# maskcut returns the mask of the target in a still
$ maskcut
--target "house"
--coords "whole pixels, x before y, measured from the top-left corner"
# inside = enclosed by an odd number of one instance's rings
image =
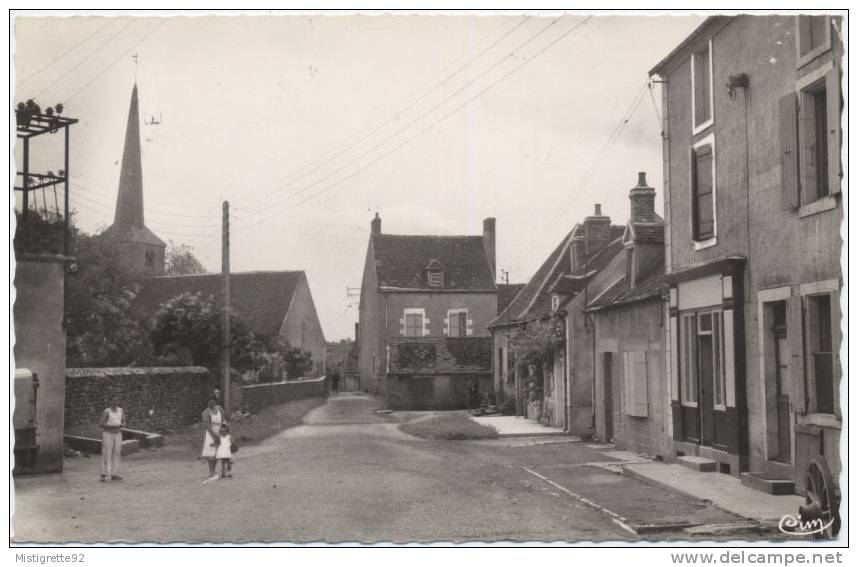
[[[466,236],[387,235],[381,232],[381,219],[377,213],[371,224],[371,232],[362,282],[359,313],[359,346],[358,357],[361,387],[386,399],[389,408],[442,408],[465,407],[460,394],[474,378],[479,382],[480,395],[491,392],[491,341],[486,325],[497,313],[498,288],[495,282],[495,218],[484,219],[482,235]]]
[[[312,373],[315,377],[325,373],[326,344],[305,271],[259,271],[232,273],[231,278],[230,298],[233,311],[252,333],[269,338],[282,337],[292,348],[298,348],[311,352],[314,365]],[[183,293],[199,294],[203,297],[212,296],[219,305],[222,300],[222,276],[218,274],[198,274],[196,275],[160,276],[147,278],[142,281],[142,288],[135,305],[147,318],[151,318],[165,302]]]
[[[638,184],[630,190],[631,213],[622,238],[625,260],[625,272],[622,278],[588,304],[587,309],[593,319],[595,338],[595,430],[598,438],[615,444],[618,449],[662,457],[670,454],[670,416],[664,371],[666,364],[664,341],[665,303],[663,299],[666,289],[664,274],[664,220],[654,212],[655,190],[647,185],[645,173],[640,173]]]
[[[713,460],[723,473],[795,480],[795,489],[802,493],[809,460],[822,455],[835,476],[839,470],[839,438],[843,425],[840,406],[841,291],[842,287],[840,226],[844,215],[841,193],[841,20],[830,16],[711,16],[650,72],[662,82],[666,241],[665,270],[669,293],[668,349],[674,455],[696,455]]]
[[[610,218],[601,214],[601,206],[597,204],[594,213],[573,228],[554,249],[533,276],[504,310],[489,325],[497,362],[493,373],[495,388],[502,404],[507,398],[516,400],[516,413],[576,433],[582,433],[592,426],[593,413],[592,392],[592,329],[583,311],[588,297],[592,298],[613,283],[618,275],[623,227],[611,225]],[[516,340],[522,333],[543,326],[543,333],[553,334],[559,344],[552,350],[556,353],[538,367],[529,363],[525,369],[517,366],[514,353]]]
[[[120,257],[125,267],[134,272],[153,275],[162,275],[165,270],[165,254],[166,244],[145,225],[144,212],[142,162],[140,143],[138,89],[135,83],[131,97],[120,174],[114,222],[100,235],[116,245],[122,252]]]

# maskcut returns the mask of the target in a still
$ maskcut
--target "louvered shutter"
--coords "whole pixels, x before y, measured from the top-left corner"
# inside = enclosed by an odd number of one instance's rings
[[[840,78],[839,67],[835,65],[833,69],[826,74],[827,117],[828,145],[828,164],[829,170],[828,174],[830,195],[841,192],[841,178],[842,174],[841,163],[841,107]]]
[[[781,161],[783,200],[783,207],[787,210],[796,210],[799,205],[799,163],[797,117],[797,97],[795,92],[791,92],[781,98],[779,103]]]
[[[787,336],[789,343],[791,356],[789,362],[790,373],[793,385],[793,395],[790,400],[795,412],[805,414],[807,409],[804,358],[804,334],[802,300],[802,296],[793,296],[787,299]]]
[[[634,380],[633,384],[634,392],[634,415],[641,417],[648,417],[648,392],[647,351],[635,351],[633,355],[634,368],[633,369]]]

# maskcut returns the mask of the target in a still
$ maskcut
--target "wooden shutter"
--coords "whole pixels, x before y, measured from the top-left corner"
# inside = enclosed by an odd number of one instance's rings
[[[799,206],[799,162],[797,116],[797,97],[795,92],[791,92],[781,98],[779,102],[781,161],[783,200],[783,207],[787,210],[796,210]]]
[[[839,67],[835,65],[826,75],[827,117],[828,145],[828,167],[829,193],[833,195],[841,192],[841,178],[842,174],[841,163],[841,107],[840,76]]]
[[[690,154],[691,160],[691,206],[692,228],[692,238],[695,240],[699,240],[699,227],[698,208],[699,206],[697,196],[697,182],[698,168],[696,151],[692,149]]]
[[[634,364],[633,373],[634,379],[633,383],[634,395],[634,411],[633,415],[641,417],[648,417],[648,383],[647,360],[647,351],[637,351],[632,353],[633,366]]]
[[[806,375],[804,363],[804,330],[802,300],[802,296],[792,296],[787,299],[787,336],[790,348],[790,355],[789,365],[793,388],[791,399],[791,404],[796,412],[803,414],[807,413]]]

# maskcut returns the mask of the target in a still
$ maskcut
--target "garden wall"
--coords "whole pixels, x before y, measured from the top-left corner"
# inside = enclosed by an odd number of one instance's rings
[[[256,413],[262,408],[291,401],[314,397],[324,397],[327,392],[327,377],[322,378],[251,385],[242,387],[242,406],[245,411]]]
[[[66,370],[65,428],[86,424],[97,424],[104,409],[108,406],[111,395],[118,395],[126,414],[128,428],[156,432],[171,430],[200,421],[208,396],[218,384],[218,377],[212,376],[207,369],[200,367],[152,367],[144,368],[129,367],[125,368],[74,368]]]

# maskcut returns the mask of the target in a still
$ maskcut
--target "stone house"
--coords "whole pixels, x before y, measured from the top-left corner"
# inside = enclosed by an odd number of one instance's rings
[[[478,374],[481,394],[489,391],[491,364],[491,350],[481,346],[489,336],[486,325],[497,313],[498,288],[495,282],[495,218],[484,219],[482,235],[470,236],[382,235],[380,219],[377,214],[372,221],[360,296],[358,357],[361,387],[385,398],[390,408],[461,407],[458,393]]]
[[[619,265],[616,259],[622,248],[620,239],[624,227],[611,225],[610,218],[601,214],[601,207],[597,203],[594,213],[573,228],[554,249],[508,306],[489,324],[497,363],[494,369],[494,385],[499,397],[516,400],[516,413],[579,434],[591,427],[593,418],[592,327],[583,313],[588,298],[599,294],[616,280]],[[543,365],[541,374],[533,368],[517,368],[512,345],[516,335],[530,323],[538,321],[553,326],[561,344],[550,362]]]
[[[630,190],[631,214],[622,238],[625,260],[625,272],[622,278],[587,305],[587,312],[591,314],[595,330],[595,430],[598,438],[615,444],[617,448],[662,457],[670,454],[668,397],[664,377],[666,362],[663,345],[665,316],[663,296],[667,290],[664,279],[664,221],[654,210],[655,190],[647,186],[644,172],[640,173],[638,184]]]
[[[669,292],[669,323],[667,333],[674,454],[698,455],[715,461],[722,472],[738,475],[745,472],[794,480],[800,493],[810,458],[823,454],[833,472],[839,471],[841,310],[840,226],[844,215],[841,193],[841,20],[828,16],[742,16],[712,16],[650,71],[662,82],[666,241],[665,269]]]

